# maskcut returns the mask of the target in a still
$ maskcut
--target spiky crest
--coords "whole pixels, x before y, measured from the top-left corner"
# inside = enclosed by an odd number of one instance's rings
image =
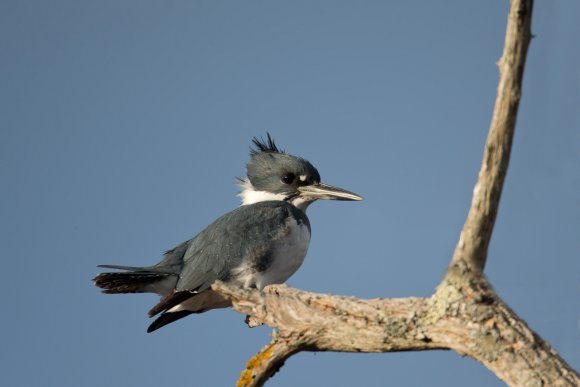
[[[266,152],[279,153],[284,154],[285,152],[277,147],[271,135],[267,131],[267,139],[265,140],[262,138],[255,137],[251,140],[255,148],[251,148],[250,154],[253,156],[261,152]]]

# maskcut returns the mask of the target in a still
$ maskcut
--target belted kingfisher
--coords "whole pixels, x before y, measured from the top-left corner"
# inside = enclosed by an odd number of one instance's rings
[[[149,317],[162,313],[149,327],[147,332],[151,332],[190,314],[231,306],[230,302],[212,290],[210,285],[217,280],[237,284],[242,287],[263,289],[267,285],[284,283],[301,266],[308,249],[311,233],[309,220],[305,212],[308,206],[318,199],[337,200],[362,200],[361,196],[343,189],[321,183],[319,173],[315,167],[305,159],[288,154],[278,148],[268,133],[267,140],[254,138],[247,169],[247,178],[239,179],[242,191],[238,194],[242,200],[241,206],[219,218],[196,236],[167,251],[160,262],[152,266],[138,267],[111,265],[98,265],[103,268],[124,270],[124,272],[111,272],[98,274],[93,281],[107,294],[148,292],[160,294],[162,300],[149,311]]]

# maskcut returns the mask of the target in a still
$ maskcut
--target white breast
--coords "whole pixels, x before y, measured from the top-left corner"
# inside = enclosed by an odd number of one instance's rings
[[[286,237],[281,239],[275,246],[271,264],[266,271],[256,274],[255,282],[257,287],[261,289],[270,284],[283,284],[292,275],[296,272],[303,262],[308,249],[310,238],[310,232],[308,228],[305,224],[298,224],[295,219],[291,218],[287,222],[290,229],[290,233]]]

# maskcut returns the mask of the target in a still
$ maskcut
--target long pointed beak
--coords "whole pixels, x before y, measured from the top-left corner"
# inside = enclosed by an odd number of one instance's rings
[[[363,200],[363,197],[349,191],[323,183],[319,183],[306,186],[298,187],[298,189],[302,196],[314,199],[330,200],[353,201],[358,201]]]

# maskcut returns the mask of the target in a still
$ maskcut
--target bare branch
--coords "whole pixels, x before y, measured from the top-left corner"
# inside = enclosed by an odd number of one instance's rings
[[[476,276],[465,275],[464,271],[452,266],[448,274],[431,300],[430,316],[437,321],[429,331],[434,342],[440,342],[461,354],[470,356],[483,364],[508,385],[517,386],[580,386],[579,374],[559,356],[553,348],[530,328],[519,316],[506,305],[494,291],[483,274]]]
[[[250,315],[265,324],[279,329],[278,336],[285,338],[293,336],[296,341],[295,346],[302,350],[360,352],[377,352],[419,350],[441,348],[433,344],[420,329],[419,319],[428,311],[429,299],[422,298],[360,300],[359,298],[310,293],[282,285],[267,286],[261,293],[255,290],[246,290],[217,281],[212,288],[233,301],[234,308],[241,313]]]
[[[507,171],[521,93],[523,74],[527,51],[531,37],[531,24],[533,5],[533,0],[512,0],[509,13],[503,54],[498,64],[500,72],[496,101],[489,132],[485,147],[482,165],[479,174],[474,190],[470,210],[454,253],[451,264],[456,265],[463,262],[469,271],[477,273],[483,271],[486,261],[488,248],[499,205],[502,188]]]
[[[292,337],[285,338],[275,337],[272,342],[265,347],[257,354],[252,357],[247,363],[246,368],[242,373],[237,383],[237,387],[246,387],[261,386],[274,374],[282,367],[286,359],[288,358],[299,350],[295,345]]]
[[[430,299],[418,298],[364,300],[350,297],[310,293],[280,285],[266,287],[263,292],[248,290],[218,282],[212,288],[232,300],[234,308],[241,313],[250,314],[259,321],[278,329],[273,341],[249,361],[238,382],[238,386],[260,386],[283,365],[287,358],[299,351],[377,352],[411,351],[439,349],[452,349],[462,355],[468,355],[479,361],[510,385],[556,385],[575,386],[580,383],[578,375],[557,353],[522,321],[495,293],[483,276],[475,280],[462,277],[463,282],[444,282],[443,289]]]

